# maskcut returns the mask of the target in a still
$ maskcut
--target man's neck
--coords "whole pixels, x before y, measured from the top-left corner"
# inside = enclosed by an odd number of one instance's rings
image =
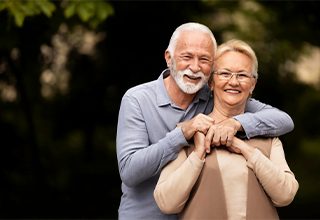
[[[170,97],[174,104],[183,109],[186,110],[191,103],[196,94],[188,94],[182,91],[176,83],[172,76],[170,75],[164,79],[164,84],[167,91]]]

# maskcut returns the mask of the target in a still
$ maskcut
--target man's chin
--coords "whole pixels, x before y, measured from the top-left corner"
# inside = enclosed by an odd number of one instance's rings
[[[185,82],[183,78],[184,77],[178,77],[182,75],[175,76],[174,74],[172,75],[175,81],[178,86],[184,93],[189,94],[194,94],[198,92],[205,84],[204,82],[203,84],[203,80],[200,80],[197,84],[189,82]]]
[[[201,88],[201,87],[194,86],[192,87],[188,87],[186,86],[183,88],[180,87],[184,93],[189,94],[194,94],[198,92]]]

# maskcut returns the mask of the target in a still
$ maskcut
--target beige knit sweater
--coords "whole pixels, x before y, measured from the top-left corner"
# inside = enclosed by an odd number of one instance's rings
[[[228,219],[246,219],[247,189],[247,180],[248,167],[252,169],[267,194],[268,194],[275,206],[285,206],[291,203],[297,191],[299,186],[286,161],[281,141],[277,138],[273,138],[270,159],[265,156],[256,148],[247,162],[242,155],[229,152],[225,147],[217,147],[217,157],[220,169],[225,194],[226,206],[228,215]],[[167,164],[164,168],[158,181],[154,194],[155,199],[159,207],[163,212],[168,214],[181,212],[200,173],[205,162],[200,160],[193,152],[187,157],[183,149],[179,154],[177,159]]]

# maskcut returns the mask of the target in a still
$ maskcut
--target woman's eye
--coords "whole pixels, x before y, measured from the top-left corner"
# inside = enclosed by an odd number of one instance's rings
[[[238,77],[247,78],[249,78],[249,75],[247,74],[239,74]]]

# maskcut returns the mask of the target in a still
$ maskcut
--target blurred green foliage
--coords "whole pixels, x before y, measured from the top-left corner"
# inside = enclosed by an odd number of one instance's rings
[[[112,6],[108,2],[102,1],[95,1],[73,0],[66,0],[61,3],[64,8],[64,14],[67,19],[77,14],[83,22],[88,22],[91,28],[95,28],[109,16],[114,13]],[[9,20],[11,16],[14,18],[14,22],[18,27],[22,27],[24,21],[26,17],[31,16],[38,15],[44,13],[47,17],[51,17],[53,12],[56,10],[56,5],[52,2],[48,0],[2,0],[0,3],[0,11],[4,10],[8,10]]]
[[[0,190],[1,218],[93,218],[116,219],[121,195],[120,182],[117,165],[115,136],[118,112],[122,95],[130,87],[156,79],[165,67],[164,52],[174,29],[183,23],[193,21],[203,23],[211,28],[219,44],[232,38],[239,38],[249,43],[256,52],[259,62],[259,78],[253,97],[285,111],[294,119],[295,130],[281,137],[289,166],[295,174],[301,186],[292,205],[278,209],[281,219],[320,219],[319,207],[320,159],[320,126],[320,103],[319,80],[309,84],[299,79],[296,66],[300,61],[302,55],[314,56],[308,48],[320,48],[320,24],[319,17],[320,2],[312,1],[118,1],[16,1],[2,0],[0,4],[0,127],[2,132],[0,150],[0,180],[3,186]]]
[[[39,15],[37,14],[43,13],[48,17],[52,17],[52,12],[56,9],[55,5],[51,2],[47,0],[34,1],[30,0],[24,1],[8,0],[4,0],[0,2],[0,11],[4,10],[8,10],[8,12],[9,16],[13,16],[14,17],[14,21],[17,26],[20,27],[22,26],[25,19],[25,17],[30,16]]]
[[[93,28],[97,27],[100,23],[104,21],[108,16],[113,15],[114,12],[112,7],[108,2],[100,1],[87,1],[79,0],[77,1],[70,1],[69,0],[68,5],[64,11],[64,14],[66,18],[71,18],[74,14],[78,14],[82,21],[87,22],[89,22],[90,26]]]

